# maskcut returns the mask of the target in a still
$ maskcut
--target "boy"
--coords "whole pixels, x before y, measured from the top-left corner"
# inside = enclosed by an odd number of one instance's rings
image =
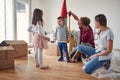
[[[68,35],[68,31],[66,26],[64,26],[64,18],[63,17],[59,17],[58,16],[57,21],[58,26],[56,28],[55,37],[58,47],[60,56],[58,60],[59,61],[64,61],[63,54],[63,49],[66,55],[66,61],[69,62],[70,62],[67,48],[67,41]]]

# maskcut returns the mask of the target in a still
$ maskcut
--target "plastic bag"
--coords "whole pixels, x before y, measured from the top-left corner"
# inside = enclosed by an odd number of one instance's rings
[[[95,71],[92,75],[93,76],[99,78],[104,78],[110,80],[120,80],[120,52],[116,51],[114,51],[111,59],[111,64],[109,69],[107,70],[103,68],[101,68]]]

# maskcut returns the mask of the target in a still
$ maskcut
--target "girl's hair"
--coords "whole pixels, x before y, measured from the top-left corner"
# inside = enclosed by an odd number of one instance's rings
[[[43,15],[43,11],[37,8],[35,9],[34,9],[32,21],[33,26],[34,25],[38,24],[36,23],[40,21],[42,26],[43,26],[43,21],[42,17]]]
[[[103,26],[107,26],[107,20],[105,15],[103,14],[99,14],[95,16],[95,20],[97,23],[98,21],[100,25]]]

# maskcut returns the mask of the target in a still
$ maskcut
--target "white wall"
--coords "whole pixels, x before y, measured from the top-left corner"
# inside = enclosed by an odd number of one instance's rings
[[[42,6],[42,0],[31,0],[31,5],[32,11],[36,8],[40,8],[41,10]]]
[[[120,6],[120,0],[66,0],[67,2],[68,11],[70,10],[77,14],[79,16],[77,17],[85,16],[89,17],[91,20],[91,25],[94,29],[94,16],[101,13],[105,14],[108,20],[108,26],[113,30],[115,37],[114,44],[114,48],[120,48],[120,36],[119,38],[120,32],[120,21],[119,23],[120,15],[120,9],[119,4]],[[62,4],[63,0],[33,0],[32,3],[32,9],[36,8],[34,7],[38,7],[42,9],[43,9],[44,13],[44,18],[46,30],[49,31],[55,30],[56,24],[57,26],[56,21],[56,19],[60,14]],[[76,22],[72,17],[71,20],[71,28],[77,30],[78,30],[78,27]]]

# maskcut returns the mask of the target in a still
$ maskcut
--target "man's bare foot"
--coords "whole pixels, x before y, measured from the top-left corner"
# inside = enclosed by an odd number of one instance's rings
[[[71,63],[75,63],[75,59],[73,57],[70,61]]]

